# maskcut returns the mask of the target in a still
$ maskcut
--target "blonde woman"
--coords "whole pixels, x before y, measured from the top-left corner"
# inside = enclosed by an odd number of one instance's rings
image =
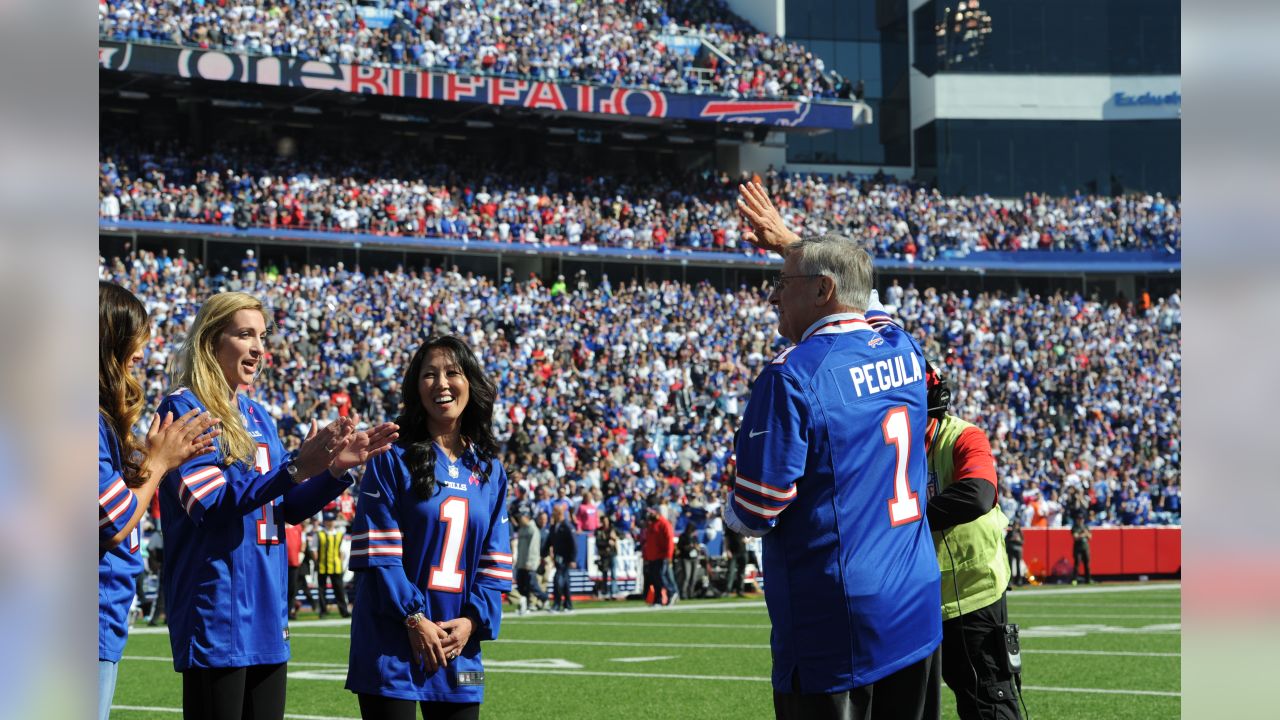
[[[128,635],[128,615],[136,590],[136,578],[142,569],[139,524],[163,475],[185,460],[208,451],[217,435],[213,417],[192,408],[175,422],[172,415],[154,418],[144,444],[139,443],[132,430],[142,415],[143,390],[134,373],[150,337],[150,323],[144,304],[124,287],[108,282],[99,282],[100,371],[99,384],[99,719],[108,718],[120,660]]]
[[[262,303],[245,293],[220,293],[204,303],[175,358],[174,381],[177,388],[161,403],[160,412],[182,413],[199,407],[220,420],[222,433],[215,449],[183,464],[163,480],[160,495],[167,556],[163,580],[175,669],[183,675],[184,717],[190,719],[284,718],[286,665],[289,655],[286,590],[288,565],[284,523],[296,524],[316,513],[353,482],[347,471],[384,451],[398,437],[396,425],[387,422],[367,432],[355,432],[356,418],[343,418],[318,431],[315,424],[297,452],[287,455],[269,412],[239,389],[251,386],[264,365],[269,318]]]

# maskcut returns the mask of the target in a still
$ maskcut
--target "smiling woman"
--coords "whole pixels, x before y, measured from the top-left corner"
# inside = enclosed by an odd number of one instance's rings
[[[166,475],[159,491],[167,555],[163,591],[169,602],[169,629],[175,669],[183,675],[183,709],[185,718],[280,718],[284,717],[286,665],[290,655],[286,595],[287,561],[283,539],[285,522],[295,524],[316,513],[353,482],[347,471],[386,449],[397,436],[394,423],[357,433],[355,417],[342,419],[320,430],[314,424],[298,452],[287,456],[272,417],[265,408],[240,391],[254,383],[264,361],[269,316],[260,301],[245,293],[221,293],[205,301],[175,359],[174,374],[178,387],[161,404],[160,413],[204,409],[220,421],[223,432],[218,447],[185,462]]]
[[[422,704],[424,718],[477,718],[484,695],[484,673],[479,642],[497,638],[502,615],[501,593],[510,591],[513,574],[506,503],[507,479],[492,430],[495,388],[467,344],[454,336],[432,336],[417,350],[405,371],[403,409],[398,420],[406,435],[388,454],[371,463],[362,480],[351,551],[351,568],[360,572],[352,624],[350,666],[346,686],[358,695],[362,717],[388,720],[415,718],[414,700]]]

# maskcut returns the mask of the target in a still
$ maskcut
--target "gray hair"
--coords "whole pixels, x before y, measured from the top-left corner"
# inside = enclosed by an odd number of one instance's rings
[[[834,284],[837,302],[852,311],[863,312],[867,307],[873,284],[873,263],[871,255],[857,242],[849,238],[832,233],[804,238],[792,250],[799,253],[798,268],[800,273],[808,275],[821,275],[831,278]]]

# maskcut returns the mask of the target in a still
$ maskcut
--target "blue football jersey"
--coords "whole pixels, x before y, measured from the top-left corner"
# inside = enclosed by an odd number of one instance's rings
[[[175,669],[237,667],[285,662],[290,656],[287,621],[287,549],[284,543],[286,521],[294,525],[315,514],[352,483],[349,475],[334,479],[327,471],[295,486],[285,469],[286,454],[273,420],[263,407],[241,393],[236,400],[247,430],[258,444],[253,467],[240,460],[227,466],[217,449],[182,464],[164,478],[159,489],[166,556],[162,576]],[[173,412],[176,418],[191,409],[206,409],[193,392],[182,388],[162,401],[159,413]]]
[[[140,529],[136,527],[122,542],[110,551],[99,553],[99,660],[120,661],[128,634],[128,613],[135,595],[136,577],[144,568],[140,550]],[[122,475],[123,465],[120,446],[105,419],[99,414],[99,542],[108,541],[120,532],[138,509],[137,496],[126,486]]]
[[[484,687],[480,641],[497,639],[502,613],[502,593],[511,591],[512,559],[507,508],[507,476],[499,461],[494,460],[486,478],[476,456],[469,451],[452,467],[438,449],[435,471],[436,492],[427,500],[420,499],[411,487],[411,476],[404,459],[405,448],[397,444],[388,452],[370,461],[363,479],[352,534],[351,568],[360,571],[351,629],[352,639],[346,687],[354,692],[420,701],[482,702]],[[462,616],[465,611],[479,621],[460,656],[433,674],[414,664],[404,621],[406,616],[421,611],[431,622],[443,622]]]
[[[763,535],[763,569],[767,584],[766,599],[772,625],[773,687],[781,692],[834,693],[869,684],[930,655],[941,641],[940,575],[925,514],[926,456],[924,450],[926,415],[925,362],[918,345],[904,332],[892,326],[877,333],[860,314],[837,314],[813,324],[798,343],[772,359],[755,381],[736,441],[737,475],[725,519],[750,534]]]

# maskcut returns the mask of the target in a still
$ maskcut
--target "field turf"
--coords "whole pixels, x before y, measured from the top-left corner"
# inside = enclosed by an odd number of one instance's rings
[[[532,613],[522,618],[510,611],[504,620],[500,640],[485,644],[487,690],[483,717],[569,720],[574,718],[719,719],[771,718],[769,624],[762,597],[741,600],[685,601],[672,608],[649,609],[638,602],[580,602],[573,614]],[[1180,586],[1174,582],[1020,589],[1009,594],[1010,619],[1023,627],[1024,701],[1034,720],[1077,718],[1147,719],[1180,717],[1181,694]],[[356,698],[343,688],[349,643],[345,620],[302,620],[291,624],[293,657],[289,665],[288,718],[358,718]],[[138,626],[131,635],[120,671],[112,718],[170,720],[181,713],[181,684],[172,667],[165,629]],[[950,691],[943,687],[944,718],[956,718]]]

